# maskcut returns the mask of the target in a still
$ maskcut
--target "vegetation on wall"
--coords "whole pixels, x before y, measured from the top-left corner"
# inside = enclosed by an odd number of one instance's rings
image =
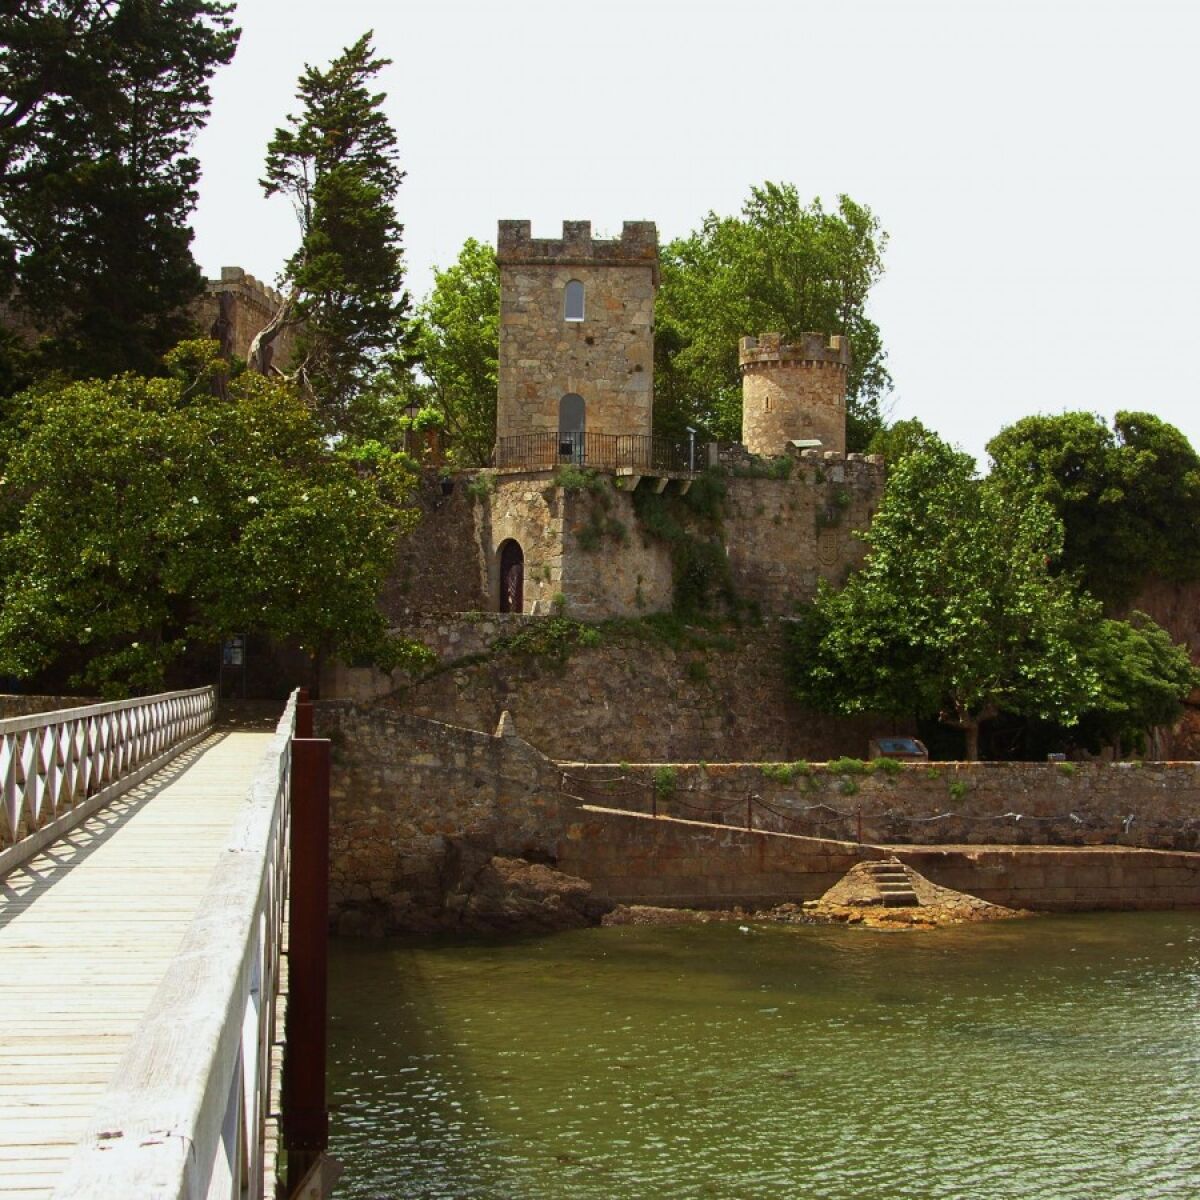
[[[725,494],[725,483],[717,472],[706,472],[696,478],[686,493],[657,493],[650,488],[638,487],[632,494],[634,509],[643,535],[667,544],[671,557],[673,585],[673,612],[684,618],[697,616],[720,606],[732,610],[737,603],[731,573],[722,538],[722,506]]]

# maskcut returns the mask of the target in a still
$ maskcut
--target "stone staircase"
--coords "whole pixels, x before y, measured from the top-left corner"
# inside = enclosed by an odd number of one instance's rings
[[[906,870],[899,860],[893,857],[885,860],[865,862],[861,867],[874,883],[879,894],[881,904],[885,907],[918,907],[920,902],[913,888]]]

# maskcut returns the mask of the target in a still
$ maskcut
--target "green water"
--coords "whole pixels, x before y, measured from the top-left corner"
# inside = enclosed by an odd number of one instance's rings
[[[509,943],[337,943],[331,963],[333,1150],[348,1166],[338,1197],[476,1197],[494,1200],[737,1198],[1100,1200],[1200,1197],[1200,913],[1044,918],[921,933],[735,925],[600,929]]]

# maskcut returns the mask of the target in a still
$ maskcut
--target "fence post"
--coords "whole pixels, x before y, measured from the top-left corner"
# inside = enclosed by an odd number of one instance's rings
[[[297,700],[296,715],[295,738],[310,739],[314,737],[314,708],[307,688],[300,688]]]
[[[857,823],[857,841],[860,845],[863,841],[862,824],[862,814],[861,805],[856,809]]]
[[[749,832],[753,830],[753,802],[755,798],[754,794],[748,793],[746,799],[746,828]]]
[[[287,1155],[287,1193],[292,1194],[328,1146],[328,1114],[326,1098],[327,957],[330,767],[330,740],[295,737],[292,742],[288,971],[289,975],[283,1105],[284,1144]],[[311,703],[307,717],[311,727]]]

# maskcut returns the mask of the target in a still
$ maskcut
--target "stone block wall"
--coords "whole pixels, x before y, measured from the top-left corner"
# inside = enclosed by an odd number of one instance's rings
[[[725,761],[732,759],[814,758],[828,753],[865,756],[871,736],[911,731],[905,723],[876,718],[845,719],[806,711],[791,697],[782,656],[782,629],[778,624],[744,630],[732,637],[701,635],[695,644],[674,645],[638,629],[601,628],[598,645],[574,648],[564,662],[516,654],[489,654],[490,643],[519,627],[508,618],[460,620],[442,616],[413,627],[418,636],[444,653],[442,670],[420,681],[390,680],[367,671],[347,671],[336,694],[370,699],[400,687],[391,703],[414,715],[485,730],[494,728],[502,711],[510,709],[523,736],[553,758],[572,759],[584,748],[599,761]],[[434,639],[426,636],[431,627],[442,630]]]
[[[780,832],[880,844],[1118,845],[1166,850],[1200,851],[1200,762],[1129,764],[942,763],[902,765],[897,773],[846,773],[818,765],[796,769],[792,779],[779,778],[788,764],[735,763],[677,764],[562,763],[570,778],[583,781],[583,799],[646,811],[657,774],[669,765],[671,788],[660,786],[657,805],[659,813],[742,826],[747,824],[747,798],[751,796],[754,827]]]
[[[453,885],[498,853],[544,861],[552,857],[560,829],[560,803],[554,766],[522,741],[416,719],[393,709],[324,701],[316,706],[317,734],[333,742],[330,832],[330,903],[336,926],[344,931],[444,928],[444,902]]]
[[[791,341],[775,333],[740,339],[739,358],[743,380],[742,441],[752,453],[767,456],[783,454],[792,439],[819,439],[823,450],[844,453],[846,448],[846,384],[851,351],[847,337],[806,333]]]
[[[790,478],[780,479],[735,475],[727,480],[724,522],[726,546],[735,589],[740,597],[756,603],[766,615],[791,614],[797,602],[811,600],[821,578],[840,588],[850,571],[861,562],[866,548],[855,534],[868,528],[882,500],[886,469],[880,457],[806,451],[797,457]]]
[[[206,281],[206,295],[196,305],[196,318],[202,333],[222,342],[223,352],[247,359],[252,340],[276,314],[283,299],[279,292],[248,274],[241,267],[222,267],[220,279]],[[272,363],[285,369],[292,364],[296,346],[296,328],[292,327],[281,331],[271,343]]]
[[[1200,905],[1200,854],[1106,845],[1075,847],[860,844],[835,837],[788,836],[695,819],[657,819],[608,804],[583,804],[561,790],[583,771],[612,777],[613,767],[555,764],[519,737],[510,722],[494,735],[421,719],[386,707],[323,702],[317,705],[317,733],[333,741],[331,808],[331,921],[342,932],[428,931],[456,929],[477,885],[498,855],[546,864],[588,882],[596,896],[614,902],[717,908],[754,907],[817,898],[857,862],[896,854],[935,882],[1000,904],[1036,908],[1162,908]],[[897,778],[889,805],[923,804],[922,787],[936,783],[908,771]],[[710,774],[724,790],[759,782],[762,768],[734,765]],[[1118,812],[1140,803],[1143,814],[1155,798],[1151,789],[1116,806]],[[1184,773],[1195,779],[1200,767],[1191,763],[1163,789],[1182,791]],[[1051,776],[1028,780],[1030,805]],[[1170,842],[1164,815],[1157,838]],[[685,785],[701,767],[683,768]],[[1185,822],[1194,806],[1169,819]],[[789,800],[782,790],[772,797],[776,804]]]
[[[590,222],[564,222],[562,239],[533,239],[528,221],[501,221],[498,248],[501,295],[497,438],[526,434],[557,434],[559,427],[559,401],[571,392],[584,398],[587,432],[650,435],[653,386],[653,311],[657,277],[657,236],[653,222],[626,222],[619,240],[592,239]],[[564,309],[565,287],[573,279],[584,286],[584,320],[566,321]]]
[[[99,698],[93,697],[4,694],[0,696],[0,720],[21,717],[67,709],[87,706],[102,703]]]

